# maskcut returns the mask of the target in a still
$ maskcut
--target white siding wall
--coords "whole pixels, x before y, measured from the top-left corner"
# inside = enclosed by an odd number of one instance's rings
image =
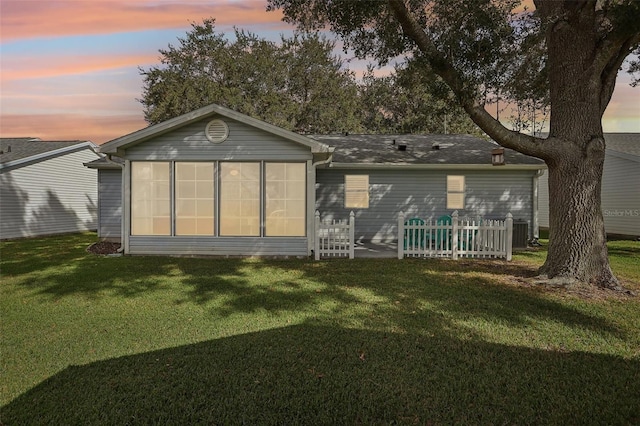
[[[602,184],[602,207],[605,225],[606,233],[636,236],[640,236],[640,162],[618,156],[607,151],[605,159]],[[546,173],[539,180],[539,215],[541,227],[549,227],[549,221],[548,174]]]
[[[611,154],[606,156],[602,184],[602,206],[605,224],[605,228],[608,233],[640,236],[640,161],[634,161]]]
[[[538,207],[539,227],[549,228],[549,201],[548,178],[548,170],[545,170],[545,172],[538,180]]]
[[[97,171],[84,167],[83,163],[95,160],[98,156],[89,149],[82,150],[3,172],[0,176],[0,235],[2,239],[92,230],[97,228]]]
[[[516,220],[528,221],[530,235],[532,231],[532,207],[533,177],[535,172],[502,171],[498,169],[485,172],[456,170],[449,173],[445,171],[407,170],[374,170],[368,171],[357,170],[319,169],[317,173],[316,196],[316,209],[320,211],[323,219],[348,219],[349,211],[353,210],[356,215],[355,240],[392,242],[397,240],[397,220],[399,212],[403,211],[407,218],[415,217],[436,219],[443,215],[450,215],[453,211],[446,208],[446,175],[465,175],[465,209],[459,209],[459,216],[481,216],[492,219],[504,218],[510,211]],[[344,174],[368,174],[370,186],[370,206],[365,209],[348,209],[344,207]]]

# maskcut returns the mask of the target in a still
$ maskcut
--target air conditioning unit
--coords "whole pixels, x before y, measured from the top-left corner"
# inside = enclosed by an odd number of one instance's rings
[[[528,222],[519,220],[514,220],[513,225],[513,241],[512,248],[527,248],[529,238],[528,227]]]

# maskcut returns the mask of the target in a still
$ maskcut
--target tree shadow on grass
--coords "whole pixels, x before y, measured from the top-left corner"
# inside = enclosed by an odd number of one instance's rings
[[[435,336],[388,333],[309,323],[265,331],[69,367],[21,395],[2,408],[2,420],[6,425],[29,424],[370,424],[391,423],[432,424],[633,424],[640,421],[640,362],[611,356],[577,352],[565,353]]]
[[[527,326],[538,320],[558,322],[568,327],[587,329],[604,336],[626,338],[625,332],[601,316],[593,316],[541,295],[533,290],[497,283],[495,277],[503,275],[528,276],[534,272],[527,266],[498,261],[478,262],[466,260],[364,259],[317,262],[304,259],[245,259],[146,257],[98,257],[85,252],[87,235],[64,240],[59,238],[35,240],[20,252],[3,260],[5,275],[18,278],[18,286],[36,295],[57,299],[78,294],[89,298],[114,297],[132,298],[159,295],[158,303],[195,304],[208,307],[215,318],[264,311],[276,314],[306,312],[306,317],[333,318],[341,325],[354,317],[362,317],[368,328],[376,330],[395,329],[431,334],[449,330],[453,337],[463,328],[458,321],[472,318],[491,323],[504,323],[510,326]],[[58,256],[22,260],[24,252],[32,251],[47,253],[56,251],[56,244],[60,244]],[[26,270],[29,262],[36,265],[38,269]],[[433,318],[445,318],[446,322],[434,322]]]

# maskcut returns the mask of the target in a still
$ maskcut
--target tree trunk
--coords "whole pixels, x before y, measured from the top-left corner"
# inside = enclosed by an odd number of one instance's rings
[[[548,165],[550,240],[547,258],[539,273],[552,279],[577,280],[608,288],[619,289],[618,282],[612,272],[609,264],[605,230],[601,207],[601,181],[604,158],[604,141],[601,139],[590,142],[596,145],[601,145],[602,149],[591,149],[587,157],[573,155],[551,160]]]
[[[550,278],[561,278],[577,280],[608,288],[619,288],[618,282],[610,268],[606,243],[606,236],[601,208],[601,184],[605,152],[605,144],[602,127],[602,115],[610,98],[601,70],[593,64],[600,48],[597,30],[597,18],[595,8],[588,8],[585,4],[553,1],[538,1],[539,11],[553,22],[547,29],[548,63],[551,106],[549,138],[546,142],[544,157],[549,169],[549,199],[550,241],[547,259],[540,272]]]

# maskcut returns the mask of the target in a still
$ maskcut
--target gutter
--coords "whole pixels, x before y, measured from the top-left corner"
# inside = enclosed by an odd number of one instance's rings
[[[507,164],[499,166],[495,166],[491,164],[429,164],[393,163],[380,164],[364,163],[340,163],[332,162],[330,167],[336,169],[376,169],[399,170],[488,170],[536,170],[534,171],[543,170],[547,167],[544,163],[536,164]]]

